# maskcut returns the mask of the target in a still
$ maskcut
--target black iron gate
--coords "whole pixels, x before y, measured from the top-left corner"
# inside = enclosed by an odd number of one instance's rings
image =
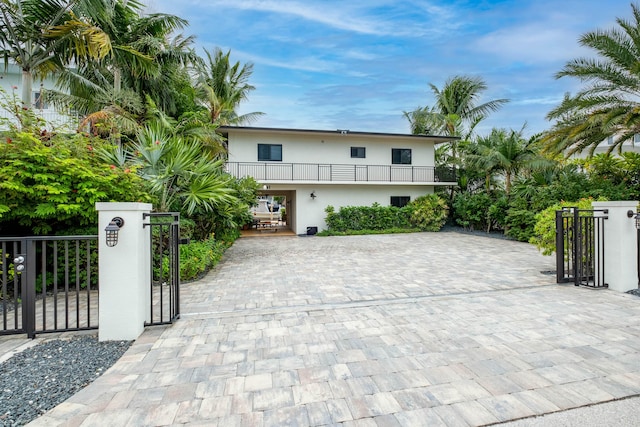
[[[568,207],[556,212],[556,255],[557,283],[573,282],[575,286],[587,286],[597,288],[609,286],[605,283],[604,258],[605,254],[604,241],[604,220],[608,219],[608,210],[586,210],[575,207]]]
[[[150,290],[151,294],[150,321],[146,323],[147,326],[169,324],[180,317],[179,300],[180,279],[179,250],[180,238],[179,213],[170,212],[168,213],[153,213],[143,214],[143,218],[150,221],[143,226],[151,228],[151,251],[150,255],[151,261],[151,277]]]
[[[98,328],[98,251],[97,236],[57,236],[55,237],[40,237],[0,238],[0,335],[15,334],[26,334],[31,338],[40,333],[60,332],[93,329]]]

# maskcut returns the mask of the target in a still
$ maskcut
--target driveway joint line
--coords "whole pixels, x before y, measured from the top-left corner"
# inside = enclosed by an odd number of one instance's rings
[[[420,295],[422,296],[396,298],[363,300],[307,305],[297,305],[259,309],[255,308],[229,311],[181,313],[181,318],[205,317],[208,318],[225,318],[246,315],[266,315],[297,312],[313,312],[336,309],[360,308],[375,307],[384,305],[405,304],[416,304],[428,299],[435,299],[461,296],[511,292],[552,287],[558,286],[558,284],[547,284],[527,286],[518,288],[481,290],[479,291],[457,292],[444,294]]]

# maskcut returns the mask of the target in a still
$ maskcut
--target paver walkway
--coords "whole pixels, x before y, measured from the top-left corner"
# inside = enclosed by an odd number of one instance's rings
[[[182,319],[170,327],[148,329],[117,364],[88,387],[31,424],[36,425],[107,425],[308,426],[331,425],[358,426],[476,426],[523,418],[640,394],[640,299],[630,295],[554,284],[554,276],[539,273],[554,268],[552,257],[542,257],[531,245],[454,233],[421,233],[417,234],[320,238],[241,239],[229,250],[222,263],[202,281],[182,286]]]

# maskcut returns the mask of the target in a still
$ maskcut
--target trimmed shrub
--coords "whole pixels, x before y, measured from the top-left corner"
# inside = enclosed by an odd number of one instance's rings
[[[410,212],[410,221],[412,225],[423,231],[430,231],[435,232],[440,230],[445,223],[448,215],[448,207],[444,199],[435,194],[429,194],[418,198],[412,201],[408,205]]]

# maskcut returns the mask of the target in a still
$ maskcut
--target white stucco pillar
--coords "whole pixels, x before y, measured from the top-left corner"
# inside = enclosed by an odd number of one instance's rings
[[[146,203],[95,203],[99,216],[98,228],[99,237],[99,341],[116,340],[134,340],[142,333],[150,304],[150,227],[143,227],[143,214],[151,211],[153,205]],[[107,247],[105,228],[114,217],[120,217],[125,221],[119,233],[117,246]]]
[[[592,202],[593,209],[608,209],[608,219],[604,221],[604,277],[609,289],[624,292],[638,287],[638,274],[637,231],[635,227],[635,219],[628,217],[627,213],[630,209],[635,214],[639,201],[609,201],[605,202]]]

